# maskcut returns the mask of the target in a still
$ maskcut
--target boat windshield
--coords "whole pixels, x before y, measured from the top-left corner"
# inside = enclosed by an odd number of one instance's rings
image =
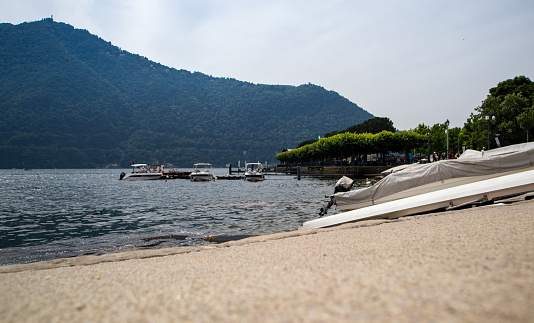
[[[150,170],[150,166],[147,164],[133,164],[131,165],[132,169],[132,172],[137,173],[145,172],[149,172]]]
[[[262,169],[262,165],[259,163],[247,163],[246,165],[246,169],[249,170],[260,170]]]
[[[194,164],[194,169],[197,170],[210,170],[212,167],[212,165],[208,163],[196,163],[198,164]]]

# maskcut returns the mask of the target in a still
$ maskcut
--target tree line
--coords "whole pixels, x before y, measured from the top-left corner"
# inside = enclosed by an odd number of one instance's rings
[[[426,136],[417,133],[412,131],[403,131],[394,133],[389,131],[383,131],[377,134],[367,133],[358,134],[347,132],[338,134],[327,138],[323,138],[311,144],[277,154],[275,157],[283,163],[310,163],[317,162],[322,163],[330,159],[338,159],[342,160],[351,157],[351,160],[355,160],[361,155],[365,155],[373,153],[379,153],[383,156],[387,153],[395,151],[400,151],[408,155],[409,151],[424,144],[427,140]]]
[[[480,106],[476,107],[462,127],[448,128],[445,123],[436,124],[431,127],[420,123],[413,131],[427,136],[427,147],[419,147],[419,151],[423,152],[434,151],[447,151],[447,129],[449,140],[449,151],[461,152],[465,149],[487,150],[496,148],[500,145],[504,146],[531,141],[531,134],[534,127],[534,83],[527,76],[519,76],[501,82],[495,87],[490,89],[487,97]]]
[[[502,146],[527,142],[532,139],[532,131],[534,127],[534,83],[528,77],[518,76],[512,79],[506,80],[489,90],[489,94],[480,106],[476,107],[462,127],[450,128],[447,122],[440,123],[429,126],[421,123],[415,128],[407,131],[395,132],[392,121],[387,118],[373,118],[344,130],[327,133],[323,139],[318,140],[312,139],[301,142],[298,148],[277,154],[276,158],[283,163],[307,163],[314,162],[323,163],[330,159],[345,159],[363,154],[379,153],[383,156],[389,153],[398,153],[406,155],[412,153],[426,157],[435,153],[448,157],[461,153],[465,149],[487,150]]]

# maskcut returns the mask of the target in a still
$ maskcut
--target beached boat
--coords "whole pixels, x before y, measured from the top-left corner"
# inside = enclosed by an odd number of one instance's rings
[[[259,163],[246,163],[245,166],[244,180],[246,181],[250,181],[254,182],[258,181],[262,181],[266,178],[263,172],[263,168],[262,164],[258,162]]]
[[[407,166],[397,167],[387,171],[388,175],[374,185],[365,189],[350,190],[350,179],[341,181],[343,185],[337,186],[328,205],[321,210],[321,215],[325,214],[329,207],[334,204],[340,211],[348,211],[415,196],[426,193],[458,186],[525,171],[534,168],[534,143],[521,144],[509,146],[491,150],[484,153],[472,150],[468,150],[457,159],[445,160],[427,164],[414,164]]]
[[[160,172],[156,172],[151,170],[149,164],[134,164],[130,166],[132,167],[132,172],[127,174],[123,172],[120,175],[120,180],[128,181],[147,180],[156,180],[161,178],[163,174]]]
[[[198,164],[194,164],[194,170],[189,174],[190,181],[196,182],[205,181],[215,181],[215,176],[211,173],[212,167],[212,165],[208,163],[196,163]]]
[[[484,203],[511,196],[517,195],[534,191],[534,170],[530,169],[510,174],[496,177],[425,193],[391,201],[329,216],[323,217],[303,223],[298,229],[322,228],[356,221],[387,218],[391,219],[441,209],[453,209],[468,205]]]

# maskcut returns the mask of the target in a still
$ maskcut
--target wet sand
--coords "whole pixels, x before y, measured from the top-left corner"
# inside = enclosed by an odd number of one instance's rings
[[[407,217],[395,220],[366,221],[327,229],[298,231],[245,239],[207,247],[159,249],[56,260],[31,264],[0,266],[0,317],[2,322],[54,322],[77,321],[112,322],[174,322],[181,321],[210,322],[377,322],[435,321],[462,322],[534,322],[534,201],[518,201],[510,204],[496,205]]]

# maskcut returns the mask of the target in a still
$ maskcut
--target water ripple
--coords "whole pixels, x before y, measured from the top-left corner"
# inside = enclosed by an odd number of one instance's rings
[[[289,176],[270,176],[266,181],[259,183],[219,180],[214,182],[200,183],[182,180],[126,182],[117,180],[120,172],[129,170],[0,170],[0,264],[33,261],[36,252],[40,257],[48,253],[58,256],[66,254],[77,255],[98,250],[117,250],[133,246],[145,245],[150,237],[179,236],[188,237],[180,240],[167,238],[160,241],[149,240],[158,247],[173,245],[192,245],[205,242],[202,237],[226,235],[259,235],[294,230],[303,222],[315,218],[327,195],[332,193],[335,180],[305,179],[299,181]],[[14,254],[22,254],[23,259],[12,260]],[[219,174],[225,174],[227,170],[221,169]]]

